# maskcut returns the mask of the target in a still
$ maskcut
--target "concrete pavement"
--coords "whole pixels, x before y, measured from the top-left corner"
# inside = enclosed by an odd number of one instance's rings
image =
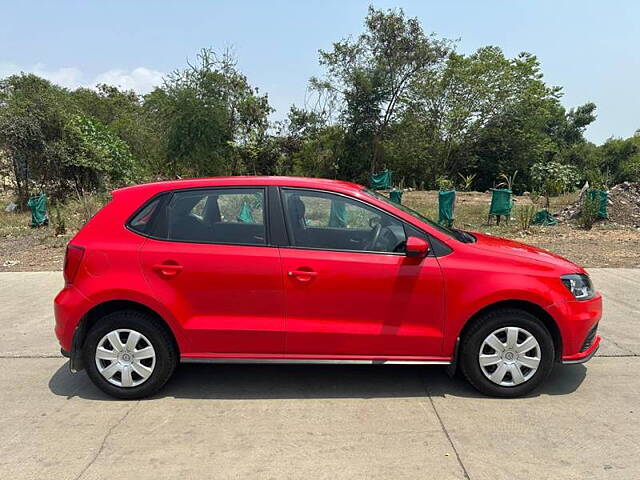
[[[474,479],[551,478],[576,479],[595,478],[628,479],[640,477],[640,381],[637,371],[640,365],[640,269],[591,269],[592,278],[605,297],[605,317],[599,329],[604,338],[599,355],[586,365],[556,368],[543,388],[528,398],[501,401],[480,396],[461,379],[450,380],[440,368],[389,366],[320,366],[182,365],[170,383],[154,399],[132,402],[112,401],[93,386],[84,373],[71,375],[54,339],[51,300],[62,281],[60,272],[0,274],[0,478],[30,479],[173,478],[395,478]]]

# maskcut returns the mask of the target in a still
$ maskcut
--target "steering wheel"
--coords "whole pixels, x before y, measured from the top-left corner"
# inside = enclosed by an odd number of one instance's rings
[[[381,223],[377,223],[373,228],[373,232],[371,241],[369,242],[367,246],[367,250],[373,251],[382,231],[382,225]]]

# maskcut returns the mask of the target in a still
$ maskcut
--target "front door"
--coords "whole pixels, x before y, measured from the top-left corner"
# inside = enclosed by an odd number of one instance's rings
[[[191,356],[206,356],[210,354],[282,354],[284,350],[284,304],[280,260],[277,248],[267,246],[264,216],[264,188],[213,189],[176,191],[159,219],[158,233],[146,241],[140,253],[144,274],[152,290],[166,304],[181,324],[193,351]]]
[[[281,249],[285,289],[286,351],[288,355],[324,355],[328,357],[364,356],[397,357],[435,357],[440,355],[443,333],[443,282],[440,268],[435,256],[417,259],[406,257],[403,252],[406,239],[405,225],[395,217],[354,199],[331,193],[287,188],[282,195],[291,247]]]

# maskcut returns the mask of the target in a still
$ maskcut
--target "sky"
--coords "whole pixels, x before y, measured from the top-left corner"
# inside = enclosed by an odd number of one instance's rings
[[[592,101],[597,105],[597,119],[585,132],[589,140],[600,143],[610,137],[629,137],[640,127],[640,28],[640,2],[633,0],[528,1],[456,0],[376,1],[337,0],[259,1],[93,1],[4,1],[0,22],[0,77],[22,71],[35,73],[69,88],[108,83],[145,93],[161,82],[163,75],[183,66],[203,47],[232,48],[238,60],[238,67],[260,91],[268,93],[275,120],[284,118],[291,104],[304,105],[308,78],[323,74],[318,62],[318,49],[331,49],[332,42],[361,33],[369,2],[377,8],[403,8],[407,16],[419,18],[425,31],[445,38],[458,39],[456,50],[468,54],[482,46],[497,45],[511,58],[522,51],[532,52],[540,60],[547,84],[563,86],[563,104],[568,108]]]

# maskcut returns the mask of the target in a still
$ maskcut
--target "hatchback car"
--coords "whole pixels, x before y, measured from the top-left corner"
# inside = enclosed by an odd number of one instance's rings
[[[584,269],[552,253],[512,241],[444,227],[361,186],[343,181],[277,177],[226,177],[152,183],[113,191],[112,200],[81,229],[67,247],[64,269],[65,286],[55,299],[56,334],[74,372],[85,369],[93,382],[107,394],[131,400],[153,394],[169,380],[179,362],[234,362],[447,365],[452,373],[458,368],[476,389],[491,396],[514,397],[530,392],[545,380],[555,363],[581,363],[593,357],[601,341],[596,332],[603,305]]]

